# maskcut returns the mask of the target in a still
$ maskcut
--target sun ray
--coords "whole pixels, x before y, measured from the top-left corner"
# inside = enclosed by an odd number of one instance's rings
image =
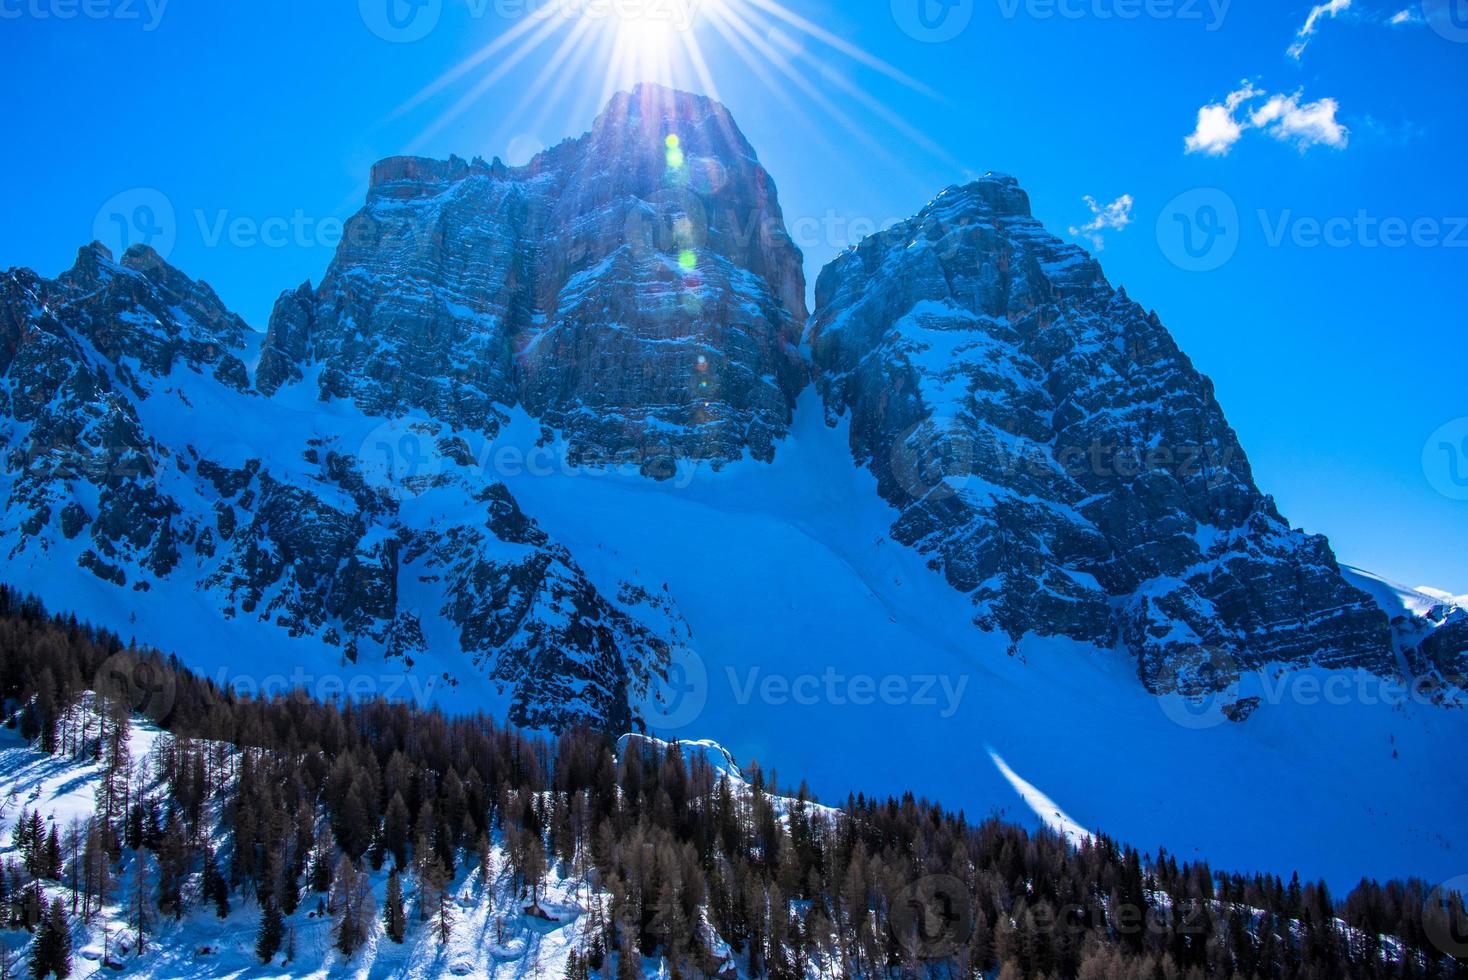
[[[963,166],[946,149],[914,127],[884,103],[842,74],[815,60],[809,53],[801,53],[799,56],[812,63],[814,68],[820,71],[824,79],[839,89],[914,143],[945,162],[956,167]]]
[[[468,87],[409,144],[408,152],[418,152],[507,78],[526,58],[552,44],[551,52],[497,128],[506,141],[520,134],[514,129],[534,111],[537,132],[553,112],[563,112],[571,96],[576,120],[591,116],[616,94],[643,82],[698,90],[717,100],[721,96],[712,57],[742,61],[749,77],[798,121],[807,138],[831,150],[833,126],[819,125],[812,115],[825,118],[884,163],[898,169],[891,132],[953,169],[963,164],[848,75],[852,68],[868,69],[914,91],[941,101],[940,94],[842,37],[773,0],[701,0],[683,10],[687,18],[672,17],[665,8],[594,5],[584,0],[579,7],[560,3],[531,4],[524,18],[406,100],[389,119],[409,113],[468,82]],[[852,118],[856,106],[866,125]],[[704,45],[712,39],[717,51]]]
[[[554,110],[562,104],[571,85],[577,81],[577,72],[573,69],[579,64],[584,64],[589,53],[597,43],[596,33],[590,29],[590,24],[582,23],[575,31],[576,42],[575,48],[567,58],[567,69],[557,72],[556,85],[546,97],[542,99],[532,127],[536,131],[542,131]]]
[[[746,66],[767,92],[774,96],[791,117],[803,124],[801,128],[812,136],[830,159],[841,161],[841,166],[849,168],[845,154],[839,153],[827,135],[814,122],[807,108],[796,101],[772,75],[740,35],[724,22],[716,17],[710,19],[710,25],[719,33],[720,37]]]
[[[740,0],[759,8],[848,57],[923,95],[942,100],[939,93],[857,46],[834,35],[808,20],[790,11],[775,0]]]
[[[409,146],[410,153],[419,150],[453,121],[472,106],[517,65],[535,51],[561,27],[553,21],[548,20],[541,24],[541,29],[530,36],[522,46],[496,65],[495,69],[478,82],[475,86],[429,125]]]
[[[539,106],[541,110],[531,128],[537,132],[544,121],[547,107],[554,104],[572,78],[572,72],[562,70],[564,66],[574,64],[579,50],[590,34],[590,22],[583,18],[573,25],[556,50],[546,62],[535,79],[500,125],[499,131],[506,141],[516,135],[513,131],[521,118],[534,106]],[[553,81],[557,86],[549,97],[542,98],[542,94]]]
[[[684,46],[695,73],[706,95],[716,100],[720,99],[718,88],[709,67],[698,38],[693,32],[689,31],[684,39]]]
[[[553,8],[547,7],[538,10],[517,23],[503,34],[441,75],[390,113],[388,119],[396,119],[414,110],[440,93],[471,72],[480,65],[517,41],[524,35],[532,30],[543,20],[554,13]]]
[[[727,23],[737,31],[782,74],[792,82],[812,101],[844,129],[881,159],[896,168],[900,167],[898,160],[889,148],[853,120],[792,65],[748,24],[737,12],[726,7],[721,10]]]

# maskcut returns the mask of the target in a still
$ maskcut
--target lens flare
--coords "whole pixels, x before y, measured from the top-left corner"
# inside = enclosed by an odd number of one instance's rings
[[[962,163],[885,106],[851,71],[867,70],[937,101],[941,95],[846,40],[785,8],[778,0],[532,0],[528,12],[511,27],[416,93],[395,111],[393,119],[414,111],[459,87],[466,89],[405,148],[410,154],[423,151],[458,118],[475,107],[535,52],[542,50],[544,65],[508,114],[498,114],[505,141],[518,133],[535,133],[569,98],[575,117],[586,116],[608,102],[614,94],[644,82],[721,97],[704,50],[706,43],[716,44],[718,60],[731,64],[739,78],[761,86],[787,113],[792,129],[811,134],[820,149],[835,157],[841,155],[809,115],[811,107],[839,125],[849,137],[886,162],[894,162],[893,141],[853,118],[842,103],[853,104],[945,163],[961,169]],[[677,140],[668,141],[668,167],[692,180],[716,181],[719,174],[695,174]]]

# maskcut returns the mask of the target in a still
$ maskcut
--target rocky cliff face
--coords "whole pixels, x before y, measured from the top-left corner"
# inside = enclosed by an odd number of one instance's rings
[[[256,677],[287,664],[315,673],[344,663],[412,671],[435,631],[453,636],[461,652],[448,684],[481,678],[504,695],[508,713],[518,724],[555,729],[582,721],[623,730],[632,724],[629,705],[666,661],[667,641],[639,622],[638,596],[605,597],[589,582],[571,555],[546,537],[442,422],[397,423],[365,418],[340,426],[262,397],[249,386],[247,328],[209,291],[141,248],[116,261],[96,244],[82,251],[74,268],[51,282],[22,269],[0,278],[0,386],[4,508],[0,529],[9,568],[22,585],[40,567],[52,581],[87,576],[132,597],[117,600],[123,608],[167,604],[175,617],[193,614],[192,595],[225,621],[254,620],[288,652],[276,663],[233,662],[232,672]],[[409,434],[429,445],[437,465],[419,481],[394,481],[373,467],[372,448]],[[330,654],[316,664],[296,641],[308,641]]]
[[[449,684],[478,680],[503,696],[512,721],[553,729],[580,721],[626,729],[687,628],[657,583],[593,582],[572,553],[542,531],[482,461],[496,434],[517,410],[565,441],[573,463],[628,464],[659,480],[682,461],[771,460],[813,366],[829,414],[850,416],[852,451],[901,515],[891,531],[973,599],[976,626],[1001,633],[1062,635],[1133,651],[1143,680],[1157,690],[1218,682],[1203,674],[1274,661],[1393,669],[1386,617],[1342,577],[1326,541],[1293,531],[1258,487],[1212,392],[1157,319],[1108,284],[1090,256],[1044,232],[1014,180],[995,176],[946,192],[917,217],[843,254],[820,276],[817,315],[807,324],[800,256],[785,232],[775,187],[725,109],[706,99],[648,87],[615,97],[587,135],[545,151],[528,165],[394,158],[376,166],[367,205],[352,221],[325,280],[281,295],[263,339],[230,314],[211,291],[140,248],[116,260],[94,245],[54,282],[20,269],[0,277],[1,544],[17,574],[42,572],[66,594],[104,583],[109,606],[137,612],[153,593],[324,651],[326,661],[441,670]]]
[[[586,136],[554,146],[520,169],[494,163],[397,158],[375,167],[368,204],[348,225],[343,244],[321,288],[282,296],[270,326],[258,383],[267,394],[317,364],[321,396],[351,400],[369,415],[419,410],[457,426],[495,432],[505,407],[520,404],[568,439],[577,462],[634,463],[652,477],[667,476],[678,459],[727,462],[748,454],[768,460],[787,426],[807,372],[795,349],[806,318],[801,256],[786,234],[774,184],[725,109],[710,100],[649,86],[616,96]]]
[[[1124,645],[1135,653],[1142,678],[1154,687],[1186,686],[1195,668],[1222,663],[1313,662],[1391,669],[1388,624],[1367,596],[1346,584],[1325,540],[1294,532],[1254,483],[1249,464],[1204,378],[1180,351],[1158,319],[1109,284],[1087,253],[1046,233],[1031,215],[1028,198],[1012,178],[992,175],[942,195],[917,217],[842,254],[821,274],[810,338],[819,384],[830,414],[851,413],[853,453],[876,473],[883,496],[902,511],[893,534],[931,556],[953,586],[973,596],[976,624],[1018,637],[1032,631]]]

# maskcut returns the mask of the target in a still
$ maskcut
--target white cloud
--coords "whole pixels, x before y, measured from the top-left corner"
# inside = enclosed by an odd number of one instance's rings
[[[1402,10],[1391,17],[1388,21],[1389,25],[1396,27],[1421,24],[1426,23],[1418,10],[1409,8]]]
[[[1251,114],[1251,123],[1279,141],[1295,143],[1302,151],[1316,145],[1324,145],[1339,149],[1345,148],[1349,141],[1349,132],[1336,116],[1340,107],[1334,98],[1326,98],[1315,102],[1302,104],[1299,92],[1289,96],[1275,95]]]
[[[1108,205],[1101,205],[1092,197],[1088,195],[1083,199],[1093,214],[1092,221],[1078,227],[1070,227],[1070,234],[1075,237],[1084,237],[1091,241],[1097,253],[1104,250],[1104,238],[1102,233],[1107,230],[1122,231],[1132,223],[1132,211],[1135,199],[1126,193]]]
[[[1223,103],[1210,104],[1199,109],[1196,129],[1186,140],[1187,152],[1218,156],[1226,156],[1242,136],[1244,127],[1235,115],[1241,104],[1261,94],[1247,80],[1240,89],[1230,93]]]
[[[1185,139],[1186,152],[1225,157],[1249,130],[1257,130],[1279,141],[1293,143],[1303,151],[1319,144],[1343,150],[1349,143],[1349,130],[1338,120],[1339,104],[1333,97],[1303,104],[1301,91],[1291,95],[1269,94],[1246,81],[1221,102],[1209,104],[1199,110],[1196,130]]]
[[[1288,50],[1289,56],[1297,60],[1302,57],[1318,28],[1320,20],[1326,17],[1333,18],[1352,7],[1352,0],[1326,0],[1326,2],[1316,6],[1312,9],[1306,21],[1297,34],[1295,41]]]

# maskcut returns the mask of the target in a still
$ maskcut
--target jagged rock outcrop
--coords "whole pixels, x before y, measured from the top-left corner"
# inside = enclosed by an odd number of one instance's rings
[[[1457,608],[1442,611],[1440,623],[1422,643],[1419,649],[1426,661],[1461,687],[1468,679],[1468,610]]]
[[[1044,232],[1015,180],[994,176],[946,192],[918,216],[845,252],[820,276],[817,315],[807,324],[801,256],[786,233],[775,187],[725,109],[711,100],[648,86],[615,97],[588,134],[545,151],[527,165],[397,158],[382,162],[323,282],[282,294],[263,338],[226,310],[212,291],[141,248],[116,260],[94,245],[54,282],[20,269],[0,277],[0,443],[9,464],[1,478],[0,546],[11,560],[112,589],[134,611],[160,586],[192,593],[216,616],[315,644],[332,662],[452,662],[446,680],[488,679],[516,723],[553,729],[581,721],[625,729],[687,627],[657,583],[622,581],[550,539],[483,463],[490,442],[516,407],[565,440],[572,464],[627,464],[662,480],[682,461],[771,460],[813,367],[830,416],[849,415],[852,451],[900,514],[892,530],[974,601],[976,625],[1018,639],[1031,632],[1128,647],[1152,689],[1194,689],[1220,667],[1312,662],[1387,672],[1396,667],[1386,616],[1343,577],[1325,540],[1292,530],[1256,483],[1212,391],[1156,318],[1109,284],[1087,253]],[[1445,623],[1419,655],[1442,664],[1463,661],[1458,623]]]
[[[426,630],[438,623],[458,635],[466,658],[448,683],[482,675],[507,696],[509,718],[526,727],[559,728],[582,722],[622,731],[632,724],[630,706],[665,663],[667,642],[632,616],[640,603],[600,593],[566,550],[548,539],[443,423],[420,420],[413,431],[443,451],[444,465],[423,478],[394,484],[374,472],[352,425],[339,431],[265,398],[252,387],[245,368],[251,333],[212,293],[144,249],[132,249],[118,262],[96,244],[82,250],[75,267],[52,282],[20,269],[0,277],[0,439],[6,453],[0,535],[12,573],[37,562],[50,566],[49,577],[89,576],[126,594],[195,592],[225,620],[253,619],[285,642],[309,638],[333,655],[315,664],[296,646],[288,660],[309,673],[374,660],[408,667],[427,650]],[[290,354],[311,331],[309,290],[276,321],[299,315],[299,330],[278,328],[259,362],[290,373]],[[425,506],[405,516],[403,502],[428,496]],[[157,600],[119,597],[121,607]]]
[[[1089,254],[1048,234],[1032,216],[1027,196],[1012,177],[992,175],[944,193],[918,216],[841,254],[821,275],[809,338],[819,385],[830,414],[850,413],[852,452],[876,474],[882,495],[902,512],[893,534],[926,554],[954,587],[972,596],[978,625],[1020,637],[1030,631],[1125,645],[1135,653],[1142,678],[1155,687],[1171,686],[1202,661],[1258,665],[1274,661],[1391,669],[1388,623],[1367,596],[1346,583],[1325,539],[1294,532],[1255,483],[1246,457],[1213,396],[1212,386],[1192,365],[1157,319],[1108,283]]]
[[[806,316],[802,259],[785,230],[774,185],[724,107],[704,98],[647,85],[615,97],[586,136],[559,144],[518,169],[495,162],[393,158],[375,166],[367,206],[350,221],[333,265],[313,298],[301,291],[283,296],[272,319],[257,383],[268,394],[302,376],[306,363],[319,364],[321,397],[351,400],[367,414],[397,415],[414,409],[456,426],[494,432],[505,407],[519,404],[569,439],[576,462],[635,464],[652,476],[668,476],[679,459],[730,461],[747,454],[768,460],[787,426],[807,373],[796,349]]]

